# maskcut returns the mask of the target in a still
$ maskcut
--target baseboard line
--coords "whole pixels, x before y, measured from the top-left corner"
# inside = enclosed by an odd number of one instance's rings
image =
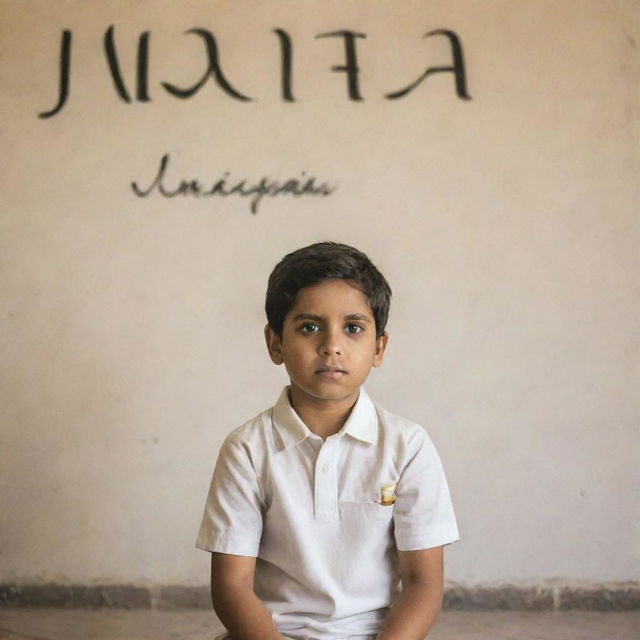
[[[575,585],[563,584],[466,586],[457,584],[448,585],[445,589],[444,610],[467,610],[567,611],[572,610],[613,611],[640,610],[640,582]],[[208,587],[169,585],[142,586],[121,584],[97,585],[69,585],[49,583],[45,584],[0,584],[0,607],[108,608],[123,609],[181,609],[186,608],[205,609],[211,607]]]

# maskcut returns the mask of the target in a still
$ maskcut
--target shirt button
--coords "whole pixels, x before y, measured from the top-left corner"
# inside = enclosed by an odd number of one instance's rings
[[[327,464],[323,464],[322,469],[322,471],[325,475],[329,470],[329,465]]]

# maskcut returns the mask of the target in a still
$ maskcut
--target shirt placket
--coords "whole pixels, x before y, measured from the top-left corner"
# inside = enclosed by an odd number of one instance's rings
[[[314,502],[314,516],[316,520],[333,520],[338,519],[338,509],[337,464],[340,441],[340,437],[336,435],[326,439],[322,445],[317,457],[315,471]]]

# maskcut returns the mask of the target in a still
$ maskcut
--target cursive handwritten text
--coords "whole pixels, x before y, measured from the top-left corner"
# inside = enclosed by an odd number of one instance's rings
[[[159,167],[153,182],[147,187],[142,189],[136,181],[131,183],[131,187],[136,196],[143,198],[149,196],[155,192],[166,198],[172,198],[178,196],[189,196],[201,198],[217,196],[225,198],[232,197],[248,198],[250,203],[250,212],[257,215],[259,206],[263,198],[290,195],[295,197],[308,196],[328,196],[335,192],[337,185],[331,185],[326,182],[319,182],[315,176],[308,176],[303,170],[299,177],[280,180],[273,180],[265,176],[257,180],[242,179],[232,179],[229,172],[225,171],[220,179],[205,184],[197,179],[182,179],[178,181],[176,186],[167,186],[167,174],[170,156],[167,152],[161,159]]]

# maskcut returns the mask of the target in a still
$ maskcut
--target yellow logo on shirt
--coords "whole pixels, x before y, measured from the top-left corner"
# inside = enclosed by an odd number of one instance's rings
[[[382,486],[381,491],[381,495],[380,504],[382,505],[389,506],[394,504],[396,500],[396,492],[395,494],[396,484],[394,483],[387,483]]]

